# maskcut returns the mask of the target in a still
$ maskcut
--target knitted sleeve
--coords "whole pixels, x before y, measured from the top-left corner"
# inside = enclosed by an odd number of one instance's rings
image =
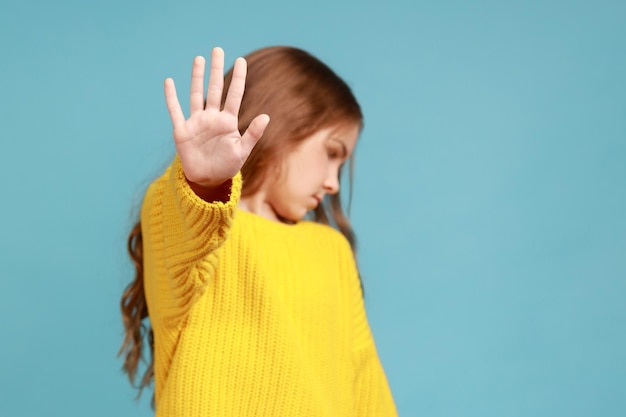
[[[349,265],[349,274],[352,279],[351,288],[354,339],[352,355],[353,359],[354,381],[354,415],[364,417],[370,416],[383,417],[396,417],[397,413],[393,398],[382,366],[376,348],[367,318],[356,265],[353,260]]]
[[[241,177],[239,173],[232,180],[230,197],[228,202],[207,202],[198,197],[190,187],[185,177],[180,160],[177,156],[171,165],[161,177],[151,184],[144,199],[141,215],[144,255],[144,278],[146,295],[149,303],[150,315],[152,319],[160,319],[165,323],[176,324],[186,313],[203,291],[209,278],[213,276],[217,261],[216,251],[226,239],[241,192]]]

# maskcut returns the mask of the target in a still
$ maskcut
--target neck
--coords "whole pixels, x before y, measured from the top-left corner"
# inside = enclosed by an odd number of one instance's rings
[[[281,218],[276,212],[270,203],[266,200],[264,195],[261,191],[253,195],[241,198],[238,205],[238,208],[247,212],[255,214],[270,220],[282,223],[293,223]]]

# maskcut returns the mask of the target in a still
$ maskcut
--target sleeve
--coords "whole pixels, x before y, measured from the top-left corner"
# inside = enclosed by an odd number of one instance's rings
[[[397,417],[397,412],[387,379],[378,355],[366,314],[358,271],[352,256],[349,268],[352,279],[351,286],[351,291],[353,327],[353,348],[352,352],[354,405],[354,415],[365,417],[369,416],[384,417]]]
[[[143,202],[141,213],[142,234],[144,257],[144,288],[150,312],[151,320],[161,320],[165,323],[176,324],[183,318],[195,301],[202,293],[209,278],[213,276],[217,263],[217,251],[227,238],[241,193],[241,175],[237,174],[231,181],[231,188],[229,200],[225,202],[206,202],[196,195],[190,187],[185,177],[180,160],[177,156],[171,165],[162,176],[150,185]]]

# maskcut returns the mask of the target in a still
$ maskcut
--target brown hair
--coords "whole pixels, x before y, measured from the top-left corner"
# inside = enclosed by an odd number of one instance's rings
[[[252,195],[258,191],[270,170],[280,165],[281,160],[301,142],[323,128],[357,124],[362,127],[363,116],[359,105],[347,84],[322,62],[305,51],[292,47],[278,46],[261,49],[246,56],[248,67],[245,92],[239,115],[239,130],[243,132],[255,116],[262,113],[268,114],[272,120],[242,168],[243,185],[242,196]],[[135,267],[135,279],[124,291],[120,305],[126,334],[119,353],[125,357],[123,369],[128,375],[131,384],[135,385],[144,342],[147,337],[151,359],[137,386],[140,395],[142,389],[150,384],[153,377],[153,358],[154,346],[152,329],[146,321],[148,310],[143,290],[143,263],[141,223],[137,222],[130,233],[128,240],[128,250]],[[343,210],[339,194],[326,196],[326,200],[311,214],[314,221],[334,226],[345,236],[355,251],[355,237],[349,221]],[[232,77],[232,70],[225,75],[224,98]]]

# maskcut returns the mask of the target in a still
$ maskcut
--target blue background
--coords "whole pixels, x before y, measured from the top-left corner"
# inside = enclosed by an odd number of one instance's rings
[[[360,241],[360,259],[370,320],[399,410],[402,416],[625,416],[626,404],[626,3],[622,1],[250,1],[31,1],[3,0],[0,10],[0,129],[2,141],[0,231],[0,416],[149,416],[148,395],[136,404],[116,356],[122,334],[117,302],[132,273],[123,245],[146,184],[160,172],[172,155],[171,129],[162,94],[162,79],[173,76],[183,97],[187,92],[191,59],[217,45],[224,47],[228,61],[264,45],[289,44],[307,49],[325,61],[351,84],[364,109],[367,126],[358,145],[352,216]]]

